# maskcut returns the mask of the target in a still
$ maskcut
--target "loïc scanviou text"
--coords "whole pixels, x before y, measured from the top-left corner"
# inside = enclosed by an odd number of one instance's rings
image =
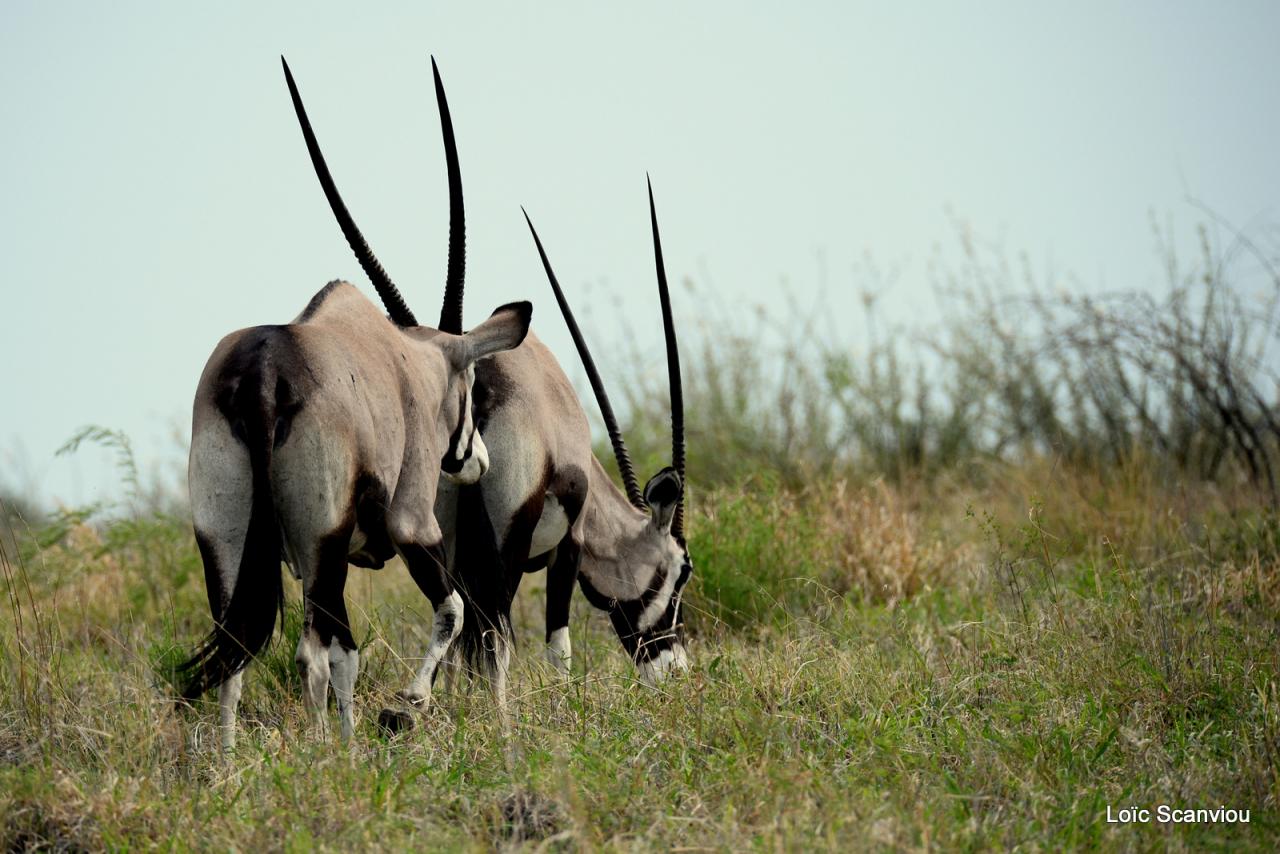
[[[1106,822],[1110,824],[1148,824],[1153,821],[1160,824],[1183,823],[1250,823],[1250,809],[1240,809],[1221,806],[1210,808],[1179,808],[1164,804],[1152,808],[1131,806],[1115,808],[1108,804],[1106,811]]]

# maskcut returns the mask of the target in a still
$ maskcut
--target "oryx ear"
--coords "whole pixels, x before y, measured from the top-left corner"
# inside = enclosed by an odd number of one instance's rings
[[[644,488],[643,499],[648,506],[655,526],[662,531],[669,530],[683,490],[682,479],[673,467],[666,467],[648,481]]]
[[[513,349],[523,342],[529,330],[533,304],[525,300],[501,306],[483,323],[461,336],[463,346],[461,355],[462,367],[497,352]]]

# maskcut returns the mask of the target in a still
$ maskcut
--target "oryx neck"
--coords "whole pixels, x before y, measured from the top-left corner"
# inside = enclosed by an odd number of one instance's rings
[[[592,458],[589,474],[589,491],[583,510],[583,546],[581,570],[602,594],[619,599],[632,599],[640,596],[647,587],[657,566],[657,559],[650,559],[646,538],[650,522],[649,515],[634,506],[614,483],[597,459]]]

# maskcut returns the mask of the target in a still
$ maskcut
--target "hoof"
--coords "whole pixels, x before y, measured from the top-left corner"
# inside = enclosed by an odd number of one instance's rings
[[[378,719],[379,729],[388,735],[394,735],[412,730],[415,725],[413,717],[408,711],[396,709],[383,709],[380,713]]]

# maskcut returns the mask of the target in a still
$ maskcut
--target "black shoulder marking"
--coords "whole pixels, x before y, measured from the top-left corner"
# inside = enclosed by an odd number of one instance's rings
[[[578,466],[567,465],[557,469],[551,474],[548,489],[557,499],[566,515],[569,526],[575,524],[585,503],[588,489],[588,477],[586,472]]]
[[[343,280],[333,280],[328,283],[319,291],[313,296],[299,317],[297,322],[305,322],[312,318],[319,309],[335,290],[340,286],[345,283]]]

